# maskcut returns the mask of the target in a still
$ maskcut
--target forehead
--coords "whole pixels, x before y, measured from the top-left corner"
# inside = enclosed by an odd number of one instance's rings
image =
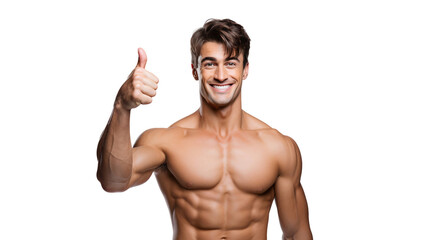
[[[228,55],[224,45],[220,43],[210,41],[203,44],[201,48],[200,53],[199,60],[200,60],[206,57],[213,57],[219,60],[220,59],[225,59],[231,56]],[[242,53],[238,56],[234,56],[236,55],[232,53],[232,57],[237,57],[241,62],[243,58],[243,54]]]

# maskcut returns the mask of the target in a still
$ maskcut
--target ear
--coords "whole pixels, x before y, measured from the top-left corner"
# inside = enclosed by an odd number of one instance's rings
[[[198,74],[197,69],[193,66],[195,65],[191,64],[192,70],[192,74],[194,78],[194,79],[198,81],[199,79],[198,78]]]
[[[249,63],[246,63],[246,65],[243,70],[243,80],[245,80],[247,78],[249,69]]]

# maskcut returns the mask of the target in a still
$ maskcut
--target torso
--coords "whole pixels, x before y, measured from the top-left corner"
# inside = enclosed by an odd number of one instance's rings
[[[231,239],[261,240],[266,239],[266,235],[269,212],[274,196],[273,186],[278,176],[278,168],[276,156],[275,145],[280,135],[277,131],[270,128],[264,128],[248,130],[240,130],[230,134],[228,138],[222,139],[213,133],[202,129],[193,129],[174,126],[166,131],[168,141],[164,141],[162,148],[167,162],[155,171],[159,185],[168,203],[174,227],[174,239],[178,240]]]

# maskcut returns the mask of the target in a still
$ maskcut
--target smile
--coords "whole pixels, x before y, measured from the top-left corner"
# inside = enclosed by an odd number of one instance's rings
[[[210,84],[210,86],[214,88],[216,92],[226,92],[232,85],[233,84],[218,85],[214,84]]]
[[[221,89],[225,89],[230,87],[230,85],[213,85],[214,88]]]

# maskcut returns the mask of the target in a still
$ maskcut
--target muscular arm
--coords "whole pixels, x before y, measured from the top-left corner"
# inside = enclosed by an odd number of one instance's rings
[[[98,144],[97,153],[98,163],[97,177],[105,191],[112,192],[124,191],[129,188],[143,183],[148,180],[153,170],[159,166],[164,162],[165,157],[162,151],[152,143],[157,139],[156,130],[148,130],[139,137],[134,148],[131,146],[130,131],[130,110],[124,110],[119,104],[115,104],[115,108]]]
[[[298,147],[293,139],[285,136],[284,149],[285,154],[281,157],[279,165],[279,176],[275,184],[275,198],[280,222],[283,233],[283,240],[313,240],[309,224],[308,213],[308,208],[304,192],[300,182],[302,166],[301,157]]]
[[[156,136],[148,137],[143,137],[154,131],[148,131],[140,137],[133,149],[131,145],[130,134],[130,110],[142,104],[150,104],[156,93],[158,78],[154,75],[145,69],[147,58],[146,54],[143,49],[138,48],[139,59],[137,65],[120,89],[117,95],[111,117],[103,133],[98,145],[97,152],[98,163],[97,177],[105,190],[109,192],[124,191],[130,187],[143,183],[150,177],[153,169],[162,164],[165,157],[161,150],[152,144],[157,138]]]
[[[101,184],[104,190],[109,192],[124,191],[131,177],[132,171],[132,149],[130,137],[130,110],[126,110],[121,107],[120,104],[115,104],[114,109],[107,125],[99,141],[97,149],[98,166],[97,173],[97,177]]]

